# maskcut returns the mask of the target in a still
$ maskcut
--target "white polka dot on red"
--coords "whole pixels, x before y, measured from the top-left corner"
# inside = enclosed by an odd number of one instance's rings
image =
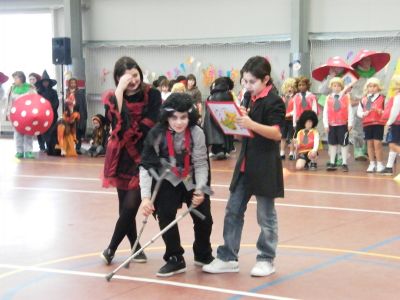
[[[29,135],[37,135],[44,134],[49,128],[49,126],[53,121],[54,116],[50,102],[44,98],[37,94],[29,94],[20,97],[15,101],[12,107],[10,117],[12,124],[19,133]]]

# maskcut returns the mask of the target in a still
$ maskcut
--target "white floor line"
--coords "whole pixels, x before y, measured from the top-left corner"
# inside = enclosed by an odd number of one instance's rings
[[[296,189],[286,188],[285,191],[290,192],[314,193],[329,194],[339,195],[360,196],[372,197],[395,198],[400,198],[400,195],[379,194],[361,193],[346,192],[332,191],[321,190],[305,189]],[[85,177],[73,177],[51,176],[31,175],[14,175],[14,177],[38,178],[51,179],[75,180],[84,181],[97,181],[101,182],[101,178]],[[229,185],[219,184],[213,184],[212,187],[218,187],[229,188]]]
[[[348,208],[337,207],[321,206],[314,206],[304,205],[292,204],[280,203],[278,200],[275,204],[276,206],[291,207],[303,208],[314,209],[331,210],[344,211],[348,211],[364,213],[388,214],[391,215],[400,215],[400,212],[393,211],[371,210],[362,209]],[[227,199],[219,198],[211,198],[212,201],[221,202],[227,202]],[[250,200],[252,201],[249,201],[250,204],[256,204],[256,201]]]
[[[7,176],[8,177],[14,177],[33,178],[54,179],[56,180],[60,179],[65,180],[70,180],[89,181],[96,181],[101,182],[101,178],[99,176],[98,178],[92,177],[79,177],[61,176],[51,176],[33,175],[27,175],[13,174],[15,175]]]
[[[293,298],[282,297],[271,295],[261,294],[237,290],[226,289],[194,284],[183,283],[179,282],[140,277],[133,277],[129,276],[115,275],[111,281],[118,279],[122,280],[142,282],[164,285],[193,289],[219,293],[237,295],[251,297],[256,298],[278,300],[296,300]],[[91,272],[85,272],[66,270],[51,268],[47,268],[28,266],[24,266],[5,264],[0,264],[0,268],[20,270],[21,271],[31,271],[49,273],[68,275],[91,277],[101,278],[104,280],[104,284],[111,284],[106,282],[105,277],[107,274]]]
[[[304,189],[297,189],[285,188],[285,191],[290,192],[314,193],[328,194],[339,195],[360,196],[373,197],[394,198],[400,198],[400,195],[380,194],[360,193],[347,192],[331,191],[322,190]],[[215,184],[213,184],[212,187],[218,187],[229,188],[229,185]]]
[[[364,213],[386,214],[391,215],[400,215],[400,212],[394,211],[372,210],[351,208],[341,207],[319,206],[304,205],[294,204],[290,204],[284,203],[277,201],[276,204],[278,206],[292,207],[312,209],[332,210],[343,211],[348,211]],[[61,189],[49,188],[22,187],[5,187],[9,189],[41,191],[54,192],[84,193],[95,194],[115,195],[118,193],[114,192],[101,191],[87,190]],[[227,198],[214,198],[213,196],[210,200],[218,202],[227,202]],[[257,202],[251,201],[248,203],[254,204]]]

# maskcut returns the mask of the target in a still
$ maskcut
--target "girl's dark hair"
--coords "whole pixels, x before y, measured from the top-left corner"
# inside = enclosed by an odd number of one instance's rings
[[[157,80],[155,80],[153,81],[153,85],[156,89],[157,88],[160,86],[161,86],[161,82],[165,81],[163,80],[168,80],[166,76],[162,75],[160,75]]]
[[[183,75],[179,75],[176,79],[177,82],[185,81],[188,79]]]
[[[25,74],[21,71],[17,71],[12,74],[13,79],[14,77],[18,77],[22,82],[22,83],[26,83],[26,78]]]
[[[130,57],[124,56],[117,60],[115,64],[114,69],[113,76],[116,87],[117,86],[119,82],[119,78],[123,76],[127,70],[135,69],[139,72],[142,85],[143,85],[143,73],[140,67],[135,60],[134,60]],[[141,89],[143,88],[141,85]]]
[[[38,74],[33,72],[29,74],[28,77],[28,78],[31,77],[35,77],[36,81],[40,81],[41,80],[41,76]]]
[[[189,127],[196,125],[199,119],[199,115],[197,110],[193,103],[192,97],[188,94],[184,93],[172,93],[163,103],[161,107],[160,117],[160,121],[161,125],[168,127],[168,118],[172,116],[176,112],[188,112],[189,118]]]
[[[178,82],[174,79],[173,79],[169,81],[169,91],[171,91],[174,84]]]
[[[217,88],[218,87],[224,86],[225,87],[229,90],[233,90],[234,86],[234,83],[230,77],[218,77],[213,83],[210,88],[211,94],[212,92],[212,90]]]
[[[196,87],[197,85],[197,80],[194,74],[189,74],[187,77],[187,81],[192,80],[194,81],[194,83],[193,87]]]
[[[169,81],[166,77],[165,79],[161,80],[158,85],[159,87],[166,86],[169,88]]]
[[[266,58],[259,56],[256,56],[249,58],[242,68],[240,72],[243,77],[243,73],[248,72],[252,74],[255,77],[259,79],[264,80],[265,76],[271,76],[271,66],[269,62]],[[272,79],[271,77],[267,84],[268,85],[272,84]]]

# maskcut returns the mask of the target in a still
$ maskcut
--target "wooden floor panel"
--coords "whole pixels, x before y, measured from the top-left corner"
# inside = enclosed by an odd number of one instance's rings
[[[277,200],[279,228],[279,243],[276,261],[277,273],[265,278],[253,278],[249,275],[257,253],[255,245],[259,231],[256,219],[256,205],[254,199],[250,201],[246,214],[239,260],[240,273],[213,275],[203,273],[199,267],[194,266],[191,247],[193,240],[193,227],[190,217],[183,219],[179,224],[188,272],[165,279],[158,278],[155,274],[162,265],[163,243],[160,238],[145,251],[149,259],[146,264],[134,264],[128,269],[122,269],[109,283],[103,278],[127,257],[129,243],[124,239],[111,266],[104,265],[99,255],[109,242],[115,223],[118,209],[115,189],[102,189],[100,178],[103,159],[86,157],[70,158],[49,157],[39,152],[36,160],[15,160],[13,140],[0,138],[0,300],[19,299],[250,299],[258,298],[271,299],[399,299],[400,265],[400,187],[392,178],[365,173],[368,163],[349,161],[350,173],[328,172],[324,169],[327,154],[322,152],[317,172],[294,171],[294,162],[285,161],[284,165],[288,172],[285,182],[285,198]],[[214,254],[222,239],[224,211],[229,194],[228,187],[238,153],[234,153],[228,160],[212,162],[212,179],[214,194],[212,198],[212,211],[214,222],[212,237]],[[142,236],[142,244],[158,233],[157,222],[151,218]],[[137,223],[141,227],[143,217],[138,214]]]

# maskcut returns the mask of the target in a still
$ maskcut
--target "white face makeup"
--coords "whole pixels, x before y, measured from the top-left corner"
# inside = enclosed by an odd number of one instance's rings
[[[244,88],[251,93],[252,96],[255,96],[259,94],[266,86],[266,85],[270,78],[268,75],[262,80],[253,76],[250,72],[244,72],[243,74],[243,78],[242,80]]]
[[[173,130],[178,133],[181,133],[185,131],[189,123],[189,116],[188,112],[174,112],[172,116],[168,118],[169,127]]]

